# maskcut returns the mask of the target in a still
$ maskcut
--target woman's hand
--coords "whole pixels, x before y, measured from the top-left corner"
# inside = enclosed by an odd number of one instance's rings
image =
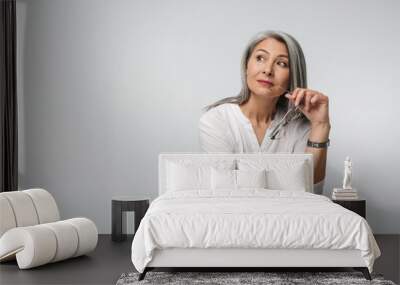
[[[329,98],[320,92],[309,89],[301,88],[297,88],[290,94],[284,95],[297,106],[298,106],[301,111],[310,121],[312,126],[330,125],[329,116]]]

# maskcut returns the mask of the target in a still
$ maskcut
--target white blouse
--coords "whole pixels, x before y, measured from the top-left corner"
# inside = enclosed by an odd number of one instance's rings
[[[292,121],[280,130],[279,134],[273,139],[270,138],[271,131],[284,115],[284,111],[277,111],[268,128],[261,144],[258,141],[250,120],[243,114],[238,104],[232,103],[225,103],[211,109],[202,115],[199,122],[199,128],[200,146],[204,152],[249,153],[255,153],[259,152],[266,153],[304,153],[311,128],[309,121],[300,120]],[[324,180],[314,185],[314,192],[322,194]]]

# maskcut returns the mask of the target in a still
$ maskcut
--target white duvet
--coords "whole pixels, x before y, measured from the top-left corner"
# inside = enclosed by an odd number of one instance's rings
[[[132,261],[136,269],[141,273],[152,258],[154,249],[175,248],[288,248],[317,249],[359,249],[367,267],[372,272],[374,260],[380,256],[380,252],[369,226],[365,219],[354,213],[334,203],[327,197],[306,192],[250,189],[238,191],[220,191],[216,193],[209,191],[183,191],[166,193],[160,196],[152,202],[135,235],[132,245]]]

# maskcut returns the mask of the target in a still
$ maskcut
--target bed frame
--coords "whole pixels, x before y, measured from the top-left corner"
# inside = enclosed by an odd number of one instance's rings
[[[260,270],[284,268],[290,270],[290,268],[308,268],[312,269],[319,268],[340,268],[349,267],[362,272],[367,281],[372,279],[364,260],[362,259],[360,250],[341,250],[319,249],[266,249],[244,248],[209,248],[205,249],[195,248],[169,248],[167,249],[156,249],[153,258],[144,270],[139,276],[138,280],[143,280],[147,272],[155,269],[168,268],[202,269],[208,271],[223,268],[238,272]],[[192,159],[196,160],[211,159],[252,158],[260,157],[271,159],[298,159],[306,161],[308,166],[309,187],[306,191],[313,192],[313,161],[312,154],[226,154],[182,153],[164,153],[159,155],[159,194],[163,194],[166,190],[165,187],[166,176],[165,165],[167,160]]]
[[[274,268],[284,268],[290,271],[290,268],[328,268],[349,267],[362,272],[367,281],[372,279],[359,250],[338,250],[316,249],[244,249],[233,248],[219,249],[212,248],[208,249],[188,248],[171,248],[161,250],[159,249],[155,250],[152,261],[148,264],[143,273],[139,274],[139,280],[143,279],[148,271],[158,268],[185,268],[196,269],[201,268],[207,271],[213,271],[213,268],[229,268],[236,272],[253,271],[255,268],[264,270]]]

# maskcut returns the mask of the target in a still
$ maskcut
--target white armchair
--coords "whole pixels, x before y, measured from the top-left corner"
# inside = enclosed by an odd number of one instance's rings
[[[76,218],[60,221],[59,211],[56,202],[50,193],[43,189],[28,189],[30,190],[6,192],[0,193],[0,262],[16,259],[20,269],[26,269],[82,255],[94,250],[97,244],[98,236],[97,226],[90,220],[86,218]]]

